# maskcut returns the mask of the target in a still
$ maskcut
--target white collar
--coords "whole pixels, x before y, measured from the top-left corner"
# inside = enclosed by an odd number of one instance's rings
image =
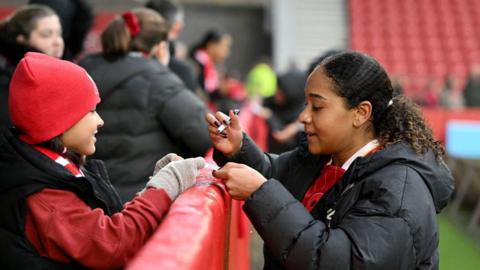
[[[362,157],[364,156],[374,149],[379,146],[378,140],[374,139],[376,140],[373,140],[368,143],[361,148],[355,153],[342,165],[342,169],[346,171],[357,157]],[[334,161],[332,159],[326,164],[329,165]]]

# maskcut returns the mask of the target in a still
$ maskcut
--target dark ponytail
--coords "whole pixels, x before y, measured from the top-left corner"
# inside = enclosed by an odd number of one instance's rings
[[[113,60],[127,55],[130,50],[131,36],[126,25],[121,16],[118,16],[110,22],[106,29],[105,29],[101,35],[101,39],[102,49],[103,54],[106,59]]]
[[[444,155],[444,149],[442,144],[434,139],[432,131],[428,126],[418,108],[409,98],[400,95],[393,98],[393,88],[387,73],[381,65],[373,58],[364,54],[356,52],[344,52],[327,58],[319,63],[326,75],[334,81],[335,89],[338,95],[345,98],[348,109],[356,107],[363,101],[369,101],[372,105],[372,123],[375,134],[383,147],[402,142],[410,145],[417,154],[422,154],[431,149],[439,159]]]
[[[214,42],[212,43],[217,43],[221,41],[221,40],[224,36],[228,35],[227,33],[217,29],[209,29],[203,36],[200,41],[199,41],[194,45],[192,47],[190,51],[190,55],[193,59],[197,50],[201,49],[205,49],[209,43]]]
[[[434,139],[432,131],[424,119],[420,110],[416,104],[410,99],[402,95],[400,95],[393,98],[391,106],[387,107],[384,114],[375,126],[376,134],[377,132],[381,144],[386,147],[399,142],[404,142],[410,145],[416,153],[424,153],[431,149],[436,154],[437,158],[443,157],[445,151],[442,143]]]

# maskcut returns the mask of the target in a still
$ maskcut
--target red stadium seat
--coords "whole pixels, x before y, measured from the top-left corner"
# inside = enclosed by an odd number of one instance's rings
[[[480,63],[480,1],[472,0],[418,0],[349,0],[351,35],[350,47],[355,50],[361,50],[377,58],[391,72],[405,74],[413,83],[406,85],[406,90],[421,89],[430,78],[442,78],[448,74],[452,74],[464,79],[468,71],[468,67],[475,63]]]

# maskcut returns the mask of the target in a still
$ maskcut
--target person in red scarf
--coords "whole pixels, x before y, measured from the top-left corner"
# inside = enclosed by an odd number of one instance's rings
[[[205,33],[200,41],[192,47],[190,54],[191,58],[198,68],[197,77],[200,86],[206,96],[205,98],[212,102],[211,107],[215,109],[215,105],[222,102],[228,98],[228,89],[223,89],[222,84],[223,76],[219,70],[219,66],[229,57],[232,43],[232,38],[228,33],[213,29],[211,29]]]
[[[44,54],[29,52],[17,65],[10,85],[9,110],[14,128],[6,130],[0,134],[0,238],[2,242],[0,249],[0,269],[119,269],[139,250],[158,227],[173,201],[183,191],[192,185],[199,169],[205,165],[202,157],[185,159],[173,154],[167,155],[158,161],[153,175],[129,202],[122,204],[119,195],[110,182],[104,163],[99,160],[86,159],[96,151],[96,134],[103,125],[103,120],[95,110],[100,98],[96,85],[84,69],[68,61],[60,60]]]
[[[438,228],[436,216],[446,205],[454,189],[453,177],[443,160],[443,146],[433,138],[432,133],[414,103],[404,96],[393,96],[393,88],[387,73],[375,59],[359,52],[342,52],[326,58],[309,75],[305,89],[305,107],[297,119],[304,125],[304,142],[296,149],[277,156],[261,152],[246,134],[242,133],[237,116],[230,111],[231,123],[222,135],[217,132],[217,126],[227,118],[223,113],[207,114],[210,136],[215,147],[214,158],[222,167],[213,173],[215,177],[222,179],[233,198],[245,201],[244,210],[265,243],[265,269],[438,269]]]

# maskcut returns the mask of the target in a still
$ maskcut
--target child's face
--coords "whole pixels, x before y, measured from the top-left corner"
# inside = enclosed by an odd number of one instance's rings
[[[95,135],[98,131],[99,127],[103,126],[104,122],[94,109],[92,111],[86,114],[82,119],[69,129],[60,136],[60,139],[66,148],[73,151],[78,154],[87,156],[92,154],[96,151],[95,144],[96,140]]]
[[[38,20],[36,27],[30,34],[28,41],[27,41],[29,45],[48,55],[58,58],[62,57],[64,48],[64,42],[62,36],[62,30],[60,22],[58,17],[54,15],[50,16],[44,17]]]
[[[336,94],[333,87],[333,82],[330,78],[326,76],[321,68],[317,68],[309,77],[305,89],[306,106],[299,116],[299,121],[303,123],[307,136],[309,151],[313,154],[330,154],[334,155],[347,150],[354,134],[353,119],[354,115],[353,110],[347,109],[344,99]]]

